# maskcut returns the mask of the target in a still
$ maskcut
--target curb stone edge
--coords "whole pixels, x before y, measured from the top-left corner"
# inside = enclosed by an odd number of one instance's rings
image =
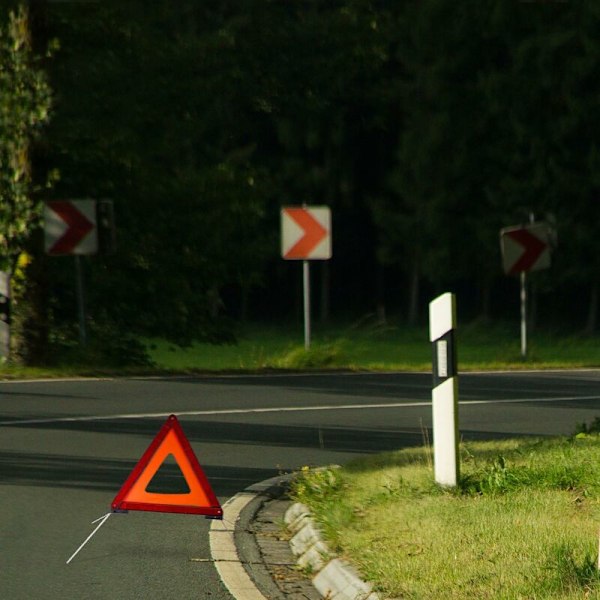
[[[321,537],[320,532],[310,515],[309,509],[301,503],[293,503],[285,514],[285,522],[288,528],[295,535],[290,542],[292,551],[297,558],[299,566],[312,569],[317,573],[312,577],[313,584],[322,596],[328,600],[380,600],[379,596],[373,591],[371,585],[361,579],[352,565],[344,560],[334,557]]]

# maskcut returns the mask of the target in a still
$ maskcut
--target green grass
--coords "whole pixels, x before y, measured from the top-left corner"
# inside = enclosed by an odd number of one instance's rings
[[[149,354],[160,368],[179,370],[286,369],[320,368],[427,371],[431,369],[431,346],[426,328],[414,328],[390,325],[382,326],[316,327],[309,352],[304,351],[302,327],[255,325],[240,333],[238,345],[217,346],[206,344],[197,344],[185,349],[155,340]],[[459,327],[457,339],[459,370],[600,367],[600,338],[562,335],[542,332],[530,334],[529,355],[526,361],[521,359],[519,331],[516,325],[497,324],[488,326],[474,324]]]
[[[8,365],[0,365],[0,378],[57,376],[240,371],[283,369],[334,369],[396,371],[429,371],[431,367],[431,348],[426,327],[409,327],[392,324],[382,325],[364,324],[324,327],[314,323],[312,344],[309,352],[304,349],[302,325],[255,324],[241,328],[237,333],[238,343],[218,345],[199,343],[184,348],[162,340],[143,340],[154,366],[119,367],[119,356],[128,356],[125,342],[103,362],[100,341],[86,353],[79,352],[75,344],[52,368],[26,369]],[[600,367],[600,337],[587,337],[546,332],[536,332],[530,335],[528,360],[521,360],[519,332],[517,324],[496,323],[488,325],[476,324],[459,324],[457,336],[459,371],[542,368],[569,368]]]
[[[310,506],[335,551],[351,560],[384,597],[470,599],[551,599],[600,598],[600,576],[596,566],[600,517],[600,437],[582,434],[576,437],[547,440],[526,439],[468,444],[462,447],[462,480],[458,490],[444,490],[434,484],[429,449],[410,449],[357,460],[340,469],[315,471],[305,469],[294,485],[293,496]]]

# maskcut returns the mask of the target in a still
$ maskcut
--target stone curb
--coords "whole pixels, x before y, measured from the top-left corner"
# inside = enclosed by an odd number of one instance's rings
[[[288,528],[294,535],[290,542],[291,550],[297,558],[299,565],[305,568],[309,568],[316,573],[312,578],[313,584],[323,598],[330,600],[380,600],[378,595],[373,591],[370,585],[362,580],[354,568],[348,562],[334,557],[321,537],[321,533],[311,517],[309,509],[301,503],[294,503],[286,512],[284,520]]]
[[[282,475],[249,486],[243,491],[230,498],[223,506],[223,520],[213,520],[209,530],[209,543],[212,557],[215,562],[215,567],[223,584],[235,600],[268,600],[261,591],[269,587],[267,578],[263,572],[257,572],[257,564],[250,574],[245,563],[249,562],[246,557],[248,550],[244,538],[247,523],[252,519],[266,498],[269,490],[276,487],[287,480],[290,476]],[[257,578],[262,580],[262,585],[257,586]],[[252,537],[249,532],[246,537]]]
[[[236,600],[266,600],[262,590],[270,597],[275,595],[262,574],[256,572],[256,566],[249,571],[243,564],[249,562],[243,557],[249,552],[239,535],[243,533],[248,523],[252,521],[268,496],[268,491],[290,480],[293,474],[273,478],[253,485],[231,498],[223,507],[227,520],[213,522],[209,536],[212,554],[219,574],[225,586]],[[289,543],[290,548],[299,566],[312,572],[312,585],[325,600],[380,600],[369,584],[363,581],[351,564],[333,555],[322,538],[320,530],[313,519],[307,506],[295,502],[285,511],[284,520],[289,531],[294,534]],[[255,581],[257,577],[263,581],[257,588]]]

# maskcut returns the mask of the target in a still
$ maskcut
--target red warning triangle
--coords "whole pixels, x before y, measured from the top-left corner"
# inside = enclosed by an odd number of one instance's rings
[[[159,432],[131,473],[112,502],[112,511],[127,510],[155,511],[160,512],[198,514],[222,520],[223,511],[175,415],[170,415]],[[189,493],[162,493],[148,492],[147,488],[155,475],[164,462],[170,455],[174,457],[186,481]]]

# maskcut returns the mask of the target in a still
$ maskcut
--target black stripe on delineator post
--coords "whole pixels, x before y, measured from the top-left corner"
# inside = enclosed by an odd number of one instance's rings
[[[436,387],[448,379],[457,375],[457,360],[455,346],[455,330],[452,329],[439,338],[432,342],[433,387]]]

